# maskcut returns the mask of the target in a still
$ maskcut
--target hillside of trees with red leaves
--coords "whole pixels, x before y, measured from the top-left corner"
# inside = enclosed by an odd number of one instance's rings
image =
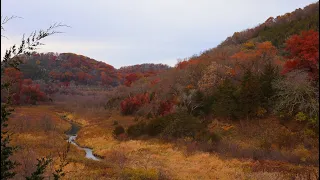
[[[122,82],[127,86],[131,86],[132,83],[144,77],[145,78],[157,75],[158,74],[169,69],[170,68],[168,65],[160,64],[151,64],[145,63],[147,64],[141,64],[130,66],[121,67],[118,71],[121,76],[121,82]]]
[[[106,63],[92,59],[88,57],[71,53],[38,53],[34,52],[29,55],[20,55],[19,58],[23,63],[18,66],[18,69],[9,68],[5,68],[3,80],[6,81],[14,82],[15,91],[13,96],[15,104],[35,104],[40,101],[51,100],[51,96],[60,90],[60,93],[68,93],[61,89],[67,89],[70,85],[77,86],[94,86],[108,88],[115,87],[121,85],[129,86],[134,82],[141,78],[145,78],[155,76],[163,71],[167,70],[171,67],[161,64],[144,64],[124,67],[117,69]],[[2,99],[7,96],[4,94]]]
[[[304,121],[306,129],[318,132],[319,122],[319,103],[317,99],[319,94],[319,4],[318,2],[276,18],[270,18],[262,24],[254,28],[235,34],[216,47],[198,55],[178,61],[175,67],[159,74],[155,77],[150,77],[148,83],[154,82],[143,87],[143,82],[135,75],[130,74],[126,77],[127,95],[123,94],[119,107],[124,116],[130,114],[147,117],[152,119],[141,132],[148,133],[148,128],[159,125],[152,124],[177,116],[181,113],[186,113],[193,117],[204,119],[212,116],[236,121],[255,120],[273,115],[283,120],[292,119],[299,121]],[[182,126],[189,122],[184,119],[177,119],[173,123],[178,123]],[[144,127],[138,122],[137,126],[133,126],[128,133],[133,129]],[[168,131],[163,126],[162,137]],[[169,125],[161,125],[173,128]]]
[[[71,53],[34,53],[29,56],[24,58],[24,63],[19,66],[24,78],[28,78],[34,80],[42,80],[61,83],[62,84],[70,84],[71,82],[77,85],[96,85],[108,87],[114,87],[123,84],[130,84],[130,82],[140,78],[141,77],[149,77],[169,68],[167,65],[159,64],[146,64],[124,67],[117,69],[106,63],[92,59],[88,57]]]

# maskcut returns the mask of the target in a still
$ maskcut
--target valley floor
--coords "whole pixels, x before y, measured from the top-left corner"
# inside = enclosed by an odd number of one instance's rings
[[[222,180],[237,179],[241,180],[246,179],[293,179],[316,179],[319,173],[317,165],[302,165],[289,163],[280,161],[264,160],[257,160],[231,157],[227,157],[214,152],[210,153],[201,151],[188,151],[188,147],[177,143],[161,141],[157,139],[123,140],[114,139],[112,135],[114,120],[125,127],[134,123],[134,117],[120,115],[116,112],[98,113],[91,113],[90,116],[75,112],[71,113],[66,109],[59,105],[43,105],[37,106],[17,107],[12,117],[9,125],[14,133],[12,144],[20,145],[23,149],[19,150],[13,157],[23,165],[17,167],[18,174],[15,179],[19,179],[33,171],[37,157],[51,155],[56,160],[58,160],[58,152],[62,152],[66,145],[66,135],[64,134],[71,126],[68,121],[73,121],[78,123],[82,126],[77,137],[76,142],[83,147],[87,147],[92,148],[94,153],[103,158],[100,162],[85,158],[85,152],[80,150],[73,146],[68,154],[69,163],[64,169],[67,173],[65,179],[119,179],[124,178],[129,174],[142,174],[146,177],[157,179],[167,179],[188,180],[197,179],[210,180],[217,179]],[[255,139],[246,142],[241,137],[230,139],[238,142],[243,145],[255,143]],[[315,156],[317,152],[311,150],[306,152],[308,158]],[[237,135],[237,127],[233,132],[235,138]],[[262,120],[261,127],[266,122]],[[53,164],[50,170],[55,169]]]

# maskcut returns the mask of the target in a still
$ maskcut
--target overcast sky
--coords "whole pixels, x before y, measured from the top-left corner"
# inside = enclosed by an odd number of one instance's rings
[[[9,16],[13,15],[23,17],[9,22],[5,25],[6,31],[0,32],[10,39],[1,38],[1,57],[7,46],[18,43],[24,33],[29,34],[34,30],[45,29],[57,21],[68,25],[72,28],[59,28],[66,33],[49,36],[43,41],[46,45],[41,47],[41,52],[70,52],[87,56],[107,63],[117,68],[124,66],[145,63],[161,63],[173,66],[179,58],[186,58],[205,50],[216,46],[233,33],[252,27],[264,22],[270,16],[275,17],[305,6],[318,1],[312,0],[89,0],[1,0],[1,16]]]

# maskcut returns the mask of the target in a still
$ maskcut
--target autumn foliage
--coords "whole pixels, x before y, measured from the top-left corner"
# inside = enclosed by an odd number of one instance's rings
[[[26,78],[31,78],[44,79],[45,76],[57,82],[69,82],[73,81],[79,85],[95,85],[110,86],[114,86],[118,85],[119,81],[117,74],[116,69],[110,65],[84,56],[71,53],[33,53],[20,68],[22,72],[26,72]],[[39,75],[36,74],[37,70],[43,72],[43,74]]]
[[[125,83],[124,84],[129,87],[131,86],[131,84],[141,78],[141,76],[134,73],[132,73],[128,75],[125,77]]]
[[[40,79],[54,80],[56,82],[74,82],[75,85],[91,85],[107,87],[114,87],[123,84],[130,87],[132,83],[143,77],[149,77],[154,76],[163,71],[169,69],[169,66],[161,64],[145,64],[123,67],[116,69],[112,66],[106,63],[92,59],[88,57],[72,53],[50,53],[32,53],[32,55],[26,58],[26,62],[19,67],[24,74],[25,78]]]
[[[6,92],[12,94],[14,104],[35,104],[38,102],[47,100],[46,94],[40,90],[40,85],[38,84],[32,83],[34,82],[30,79],[23,79],[23,77],[22,72],[14,68],[6,68],[4,73],[4,77],[1,79],[5,82],[9,82],[13,85],[12,86],[11,92]]]
[[[130,97],[129,97],[123,100],[120,105],[121,105],[121,111],[122,113],[127,115],[128,114],[133,114],[135,112],[143,105],[150,102],[150,97],[149,93],[142,93],[144,94],[140,94]]]
[[[40,85],[38,84],[34,84],[31,79],[24,79],[21,85],[19,94],[17,93],[15,97],[15,101],[18,105],[19,103],[30,104],[36,104],[37,102],[44,101],[47,99],[46,94],[40,90]]]
[[[163,116],[171,113],[173,110],[174,105],[175,105],[173,101],[167,100],[165,101],[161,101],[160,104],[158,112],[159,115]]]
[[[313,31],[314,30],[310,30],[308,31],[304,31],[299,35],[294,35],[287,40],[286,43],[286,48],[285,48],[289,53],[288,59],[284,67],[283,74],[285,74],[291,71],[296,70],[304,70],[308,72],[310,76],[314,79],[318,79],[319,77],[318,75],[319,71],[319,32]]]
[[[250,46],[248,47],[247,43],[243,44],[244,48],[239,52],[231,56],[231,59],[235,61],[231,64],[235,65],[234,71],[237,67],[241,67],[242,70],[250,70],[256,72],[261,72],[263,66],[269,63],[275,64],[275,63],[277,59],[276,57],[277,53],[277,49],[273,46],[271,42],[267,41],[265,42],[255,44],[251,43],[250,42]],[[236,75],[236,72],[231,73]]]
[[[184,60],[177,63],[175,67],[178,69],[184,69],[188,67],[190,65],[194,65],[199,63],[200,61],[201,60],[194,58],[192,58],[188,60]]]

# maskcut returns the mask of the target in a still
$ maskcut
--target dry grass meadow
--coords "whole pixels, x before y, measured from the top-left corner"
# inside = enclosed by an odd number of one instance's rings
[[[275,152],[281,152],[289,157],[305,158],[306,164],[300,164],[283,159],[277,160],[276,153],[274,158],[260,159],[250,158],[251,150],[261,146],[261,137],[277,138],[282,137],[285,130],[281,129],[274,119],[261,120],[258,127],[247,127],[216,120],[208,127],[212,130],[217,129],[227,134],[222,141],[227,143],[215,152],[206,152],[193,147],[188,138],[175,141],[165,141],[152,138],[130,139],[126,137],[115,139],[112,135],[115,121],[125,127],[135,123],[135,118],[131,116],[123,116],[116,110],[106,110],[96,102],[78,99],[74,101],[56,102],[50,105],[30,106],[17,107],[10,120],[9,125],[14,133],[12,143],[21,146],[20,152],[15,154],[13,158],[22,164],[16,168],[19,174],[15,179],[20,179],[33,171],[36,163],[36,158],[47,156],[52,156],[55,160],[46,173],[50,173],[59,162],[58,153],[64,150],[66,146],[66,137],[65,133],[71,126],[68,121],[74,121],[81,125],[76,142],[82,146],[92,148],[94,153],[103,159],[99,161],[95,161],[85,158],[85,152],[78,149],[72,145],[68,157],[69,164],[63,169],[66,173],[65,179],[144,179],[133,176],[129,178],[128,174],[140,174],[145,179],[202,180],[226,180],[237,179],[241,180],[298,179],[318,179],[318,165],[311,162],[318,162],[318,143],[310,139],[311,147],[307,149],[297,145],[293,150],[286,149],[282,142],[271,144],[271,149]],[[295,132],[289,132],[293,136]]]

